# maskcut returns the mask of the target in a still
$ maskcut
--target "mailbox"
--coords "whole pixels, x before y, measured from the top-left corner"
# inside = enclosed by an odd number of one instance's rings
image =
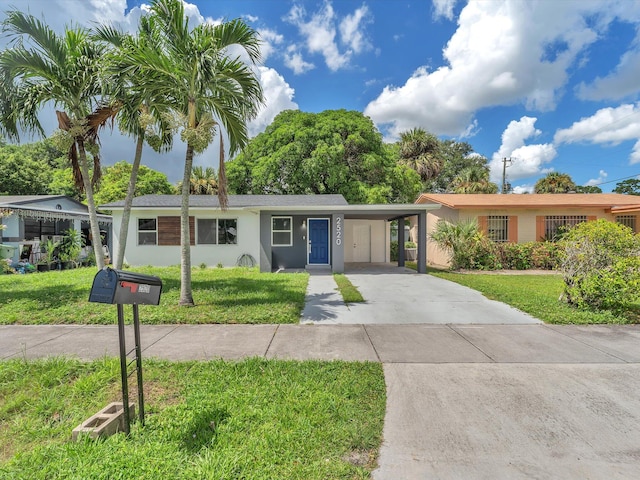
[[[95,275],[92,286],[89,298],[89,302],[93,302],[111,304],[131,304],[136,305],[140,304],[159,305],[162,286],[162,282],[160,278],[153,276],[113,269],[109,267],[106,267]]]

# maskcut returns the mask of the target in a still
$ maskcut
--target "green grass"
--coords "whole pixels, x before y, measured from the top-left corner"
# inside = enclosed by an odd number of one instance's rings
[[[563,281],[561,275],[529,275],[525,274],[511,275],[467,274],[439,271],[430,268],[429,274],[464,285],[480,292],[488,298],[506,303],[547,323],[558,324],[597,324],[614,323],[618,324],[635,323],[634,316],[619,316],[607,311],[594,312],[573,308],[559,300],[563,290]]]
[[[360,303],[365,301],[364,299],[358,290],[350,281],[344,274],[333,274],[336,283],[345,303]]]
[[[225,269],[192,269],[192,284],[195,307],[179,307],[180,277],[179,267],[135,267],[132,271],[158,276],[164,281],[160,306],[140,306],[140,318],[142,323],[247,323],[251,324],[270,323],[297,323],[303,308],[308,275],[304,273],[286,274],[261,273],[256,269],[241,268]],[[0,324],[116,324],[116,306],[88,302],[92,281],[97,271],[94,267],[80,269],[37,273],[25,275],[0,275]]]
[[[55,358],[43,361],[29,362],[18,360],[0,362],[0,478],[23,479],[118,479],[131,478],[162,479],[344,479],[367,478],[374,467],[381,439],[385,404],[385,386],[381,364],[307,361],[303,362],[251,359],[240,362],[219,361],[174,363],[157,361],[144,362],[146,425],[133,424],[129,438],[120,433],[105,439],[70,442],[71,430],[111,401],[119,401],[119,364],[115,358],[86,363],[68,359]]]

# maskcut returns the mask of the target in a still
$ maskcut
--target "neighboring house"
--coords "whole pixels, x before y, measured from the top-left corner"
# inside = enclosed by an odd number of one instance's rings
[[[60,240],[66,230],[73,228],[81,232],[86,242],[87,246],[91,246],[89,216],[87,206],[69,197],[57,195],[0,196],[0,223],[6,224],[6,229],[0,231],[0,243],[16,247],[12,260],[17,261],[21,259],[36,263],[39,258],[41,243],[49,239]],[[111,227],[112,221],[110,216],[98,214],[100,229],[103,234],[103,245],[111,246]],[[12,212],[11,215],[2,217],[2,212]]]
[[[553,239],[560,228],[600,218],[625,224],[638,233],[640,226],[638,216],[640,212],[640,196],[616,194],[439,194],[424,193],[417,199],[416,204],[439,204],[442,208],[427,214],[427,233],[433,231],[438,220],[443,219],[453,223],[468,220],[476,220],[481,230],[494,241],[521,243]],[[426,258],[431,265],[448,265],[448,254],[429,241]]]
[[[250,255],[265,273],[281,269],[301,269],[318,266],[330,267],[333,272],[343,272],[345,262],[389,262],[390,220],[418,216],[417,224],[425,231],[424,240],[419,246],[419,252],[426,261],[426,211],[440,207],[436,205],[349,205],[341,195],[229,195],[227,211],[220,210],[217,196],[191,195],[190,200],[191,265],[224,266],[235,266],[242,255]],[[124,262],[130,265],[178,265],[180,261],[180,213],[181,197],[177,195],[148,195],[134,198]],[[114,251],[116,251],[124,201],[101,205],[101,208],[112,212],[114,224]],[[398,263],[404,265],[404,257]]]

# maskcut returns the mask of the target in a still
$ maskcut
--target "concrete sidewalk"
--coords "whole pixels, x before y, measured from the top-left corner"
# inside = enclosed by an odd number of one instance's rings
[[[457,325],[142,325],[143,357],[176,360],[238,359],[256,356],[268,358],[365,360],[383,362],[387,388],[387,407],[378,469],[372,474],[375,480],[470,479],[640,479],[640,326]],[[117,326],[68,326],[0,326],[0,358],[39,358],[54,355],[68,355],[88,360],[118,353]],[[130,344],[134,334],[128,327],[126,336]]]
[[[269,358],[375,361],[392,364],[417,363],[428,364],[451,363],[601,363],[640,363],[640,326],[463,325],[185,325],[141,325],[143,357],[176,360],[238,359],[255,356]],[[118,339],[117,326],[67,325],[21,326],[0,326],[0,359],[15,358],[40,358],[48,356],[65,355],[87,360],[118,355]],[[126,335],[129,345],[133,342],[133,330],[128,325]]]

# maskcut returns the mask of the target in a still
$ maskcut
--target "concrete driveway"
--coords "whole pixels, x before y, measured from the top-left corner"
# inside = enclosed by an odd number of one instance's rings
[[[365,303],[345,305],[331,274],[326,272],[311,273],[306,298],[306,305],[301,318],[302,323],[325,324],[531,324],[542,323],[540,320],[500,302],[487,299],[481,293],[458,284],[429,275],[419,274],[410,269],[393,266],[388,264],[380,265],[359,265],[347,267],[346,274],[349,279],[358,289],[365,299]]]

